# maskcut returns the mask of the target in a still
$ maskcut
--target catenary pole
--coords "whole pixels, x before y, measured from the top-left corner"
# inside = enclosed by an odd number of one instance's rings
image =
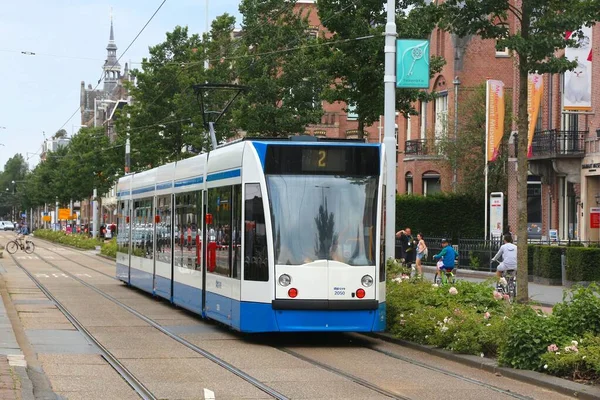
[[[383,142],[385,147],[386,165],[386,178],[385,241],[385,260],[380,260],[382,262],[395,256],[395,222],[396,172],[396,145],[395,130],[396,76],[395,72],[396,40],[397,36],[395,18],[395,0],[387,0],[387,21],[385,31],[385,40],[384,51],[385,55],[384,84],[384,138]]]

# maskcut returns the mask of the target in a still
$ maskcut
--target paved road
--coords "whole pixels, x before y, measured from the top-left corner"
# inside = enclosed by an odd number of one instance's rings
[[[96,339],[160,399],[198,399],[214,397],[218,399],[262,399],[271,397],[230,372],[160,332],[143,320],[83,284],[80,280],[111,296],[185,339],[229,363],[289,398],[296,399],[457,399],[564,399],[568,397],[544,389],[382,341],[352,334],[242,335],[216,324],[209,323],[140,291],[129,288],[114,279],[115,265],[90,252],[79,252],[36,239],[36,254],[29,256],[19,253],[16,260],[41,281],[48,289]],[[139,397],[100,356],[98,349],[87,340],[16,264],[15,260],[5,257],[1,263],[5,271],[2,275],[24,331],[23,339],[35,350],[33,363],[39,363],[54,393],[69,399],[131,399]],[[0,243],[7,239],[0,233]],[[65,271],[60,271],[51,262]]]

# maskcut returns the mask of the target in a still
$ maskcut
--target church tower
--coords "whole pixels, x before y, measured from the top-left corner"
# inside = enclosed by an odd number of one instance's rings
[[[114,34],[112,16],[111,17],[111,22],[110,31],[109,42],[107,46],[107,58],[103,67],[104,73],[104,84],[103,91],[107,93],[111,93],[117,85],[119,81],[121,72],[121,67],[117,60],[116,51],[117,51],[117,47],[114,40]]]

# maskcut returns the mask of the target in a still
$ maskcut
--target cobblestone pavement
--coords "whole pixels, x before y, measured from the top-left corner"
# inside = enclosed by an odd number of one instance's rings
[[[77,280],[84,281],[156,322],[173,333],[229,363],[291,399],[382,399],[387,398],[418,399],[501,399],[518,398],[559,400],[567,397],[546,389],[503,377],[404,347],[359,335],[337,334],[291,334],[243,335],[209,322],[140,291],[128,287],[114,279],[115,264],[90,253],[57,246],[34,238],[37,252],[33,255],[17,254],[16,260],[32,273],[87,330],[159,399],[263,399],[272,397],[201,355],[168,337],[149,324]],[[48,382],[48,400],[51,393],[66,399],[133,399],[139,397],[101,356],[96,346],[85,337],[8,257],[0,262],[6,272],[3,276],[28,344],[34,349],[35,359]],[[60,266],[63,273],[47,262]]]

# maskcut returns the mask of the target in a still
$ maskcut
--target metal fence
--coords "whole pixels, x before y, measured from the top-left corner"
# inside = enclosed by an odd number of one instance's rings
[[[496,264],[492,269],[491,260],[497,252],[503,243],[502,238],[495,238],[491,240],[477,239],[460,239],[450,242],[458,255],[457,264],[460,268],[484,271],[491,271],[495,270]],[[572,240],[554,241],[528,240],[528,244],[549,245],[568,247],[574,246],[587,247],[600,247],[600,241],[578,241]],[[442,237],[426,237],[425,240],[428,250],[428,257],[421,262],[425,265],[436,265],[432,255],[438,254],[442,248],[441,243]],[[396,238],[396,258],[402,258],[400,240]]]

